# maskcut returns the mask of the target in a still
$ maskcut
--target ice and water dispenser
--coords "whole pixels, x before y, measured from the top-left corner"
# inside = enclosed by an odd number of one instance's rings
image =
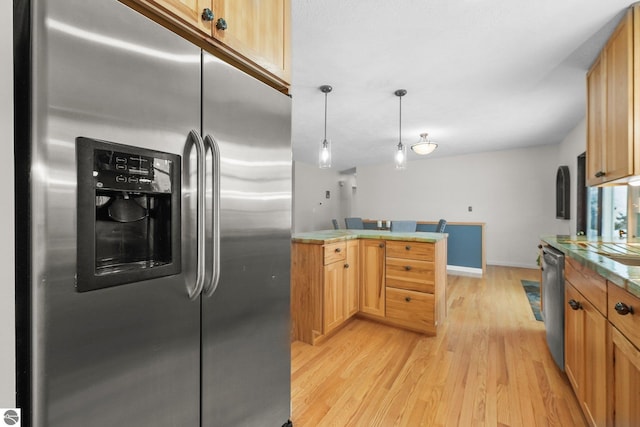
[[[76,141],[77,163],[78,203],[77,220],[78,224],[77,287],[79,292],[126,284],[179,273],[181,268],[180,233],[180,156],[172,154],[87,138],[79,137]]]

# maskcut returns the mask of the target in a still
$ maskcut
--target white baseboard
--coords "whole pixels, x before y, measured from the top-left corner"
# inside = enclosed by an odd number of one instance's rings
[[[457,275],[477,277],[483,277],[483,272],[481,268],[476,268],[460,266],[451,265],[447,265],[447,274]]]

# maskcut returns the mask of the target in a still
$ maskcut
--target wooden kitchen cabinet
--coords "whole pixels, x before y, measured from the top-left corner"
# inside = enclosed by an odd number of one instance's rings
[[[345,319],[344,278],[344,263],[340,261],[336,261],[324,267],[323,294],[323,328],[322,333],[326,334],[341,324]]]
[[[291,315],[292,319],[292,339],[315,344],[326,338],[328,334],[335,330],[357,311],[357,306],[353,310],[354,298],[357,302],[357,283],[358,275],[353,273],[354,268],[357,272],[359,252],[357,240],[350,242],[339,242],[322,245],[316,244],[292,243]]]
[[[436,241],[413,242],[393,240],[362,238],[336,241],[334,235],[323,241],[316,236],[292,242],[291,305],[292,329],[292,340],[298,340],[314,345],[321,342],[346,323],[348,319],[355,315],[391,325],[431,335],[435,335],[446,314],[446,290],[447,240],[439,235]]]
[[[217,24],[213,29],[213,37],[243,56],[287,82],[290,80],[289,48],[290,30],[290,0],[213,0],[214,5],[213,9],[227,24],[227,29],[221,30]]]
[[[384,240],[362,239],[360,242],[360,312],[375,316],[384,317],[385,313],[385,248],[386,244]]]
[[[361,289],[362,293],[360,311],[362,316],[381,322],[432,335],[436,335],[438,326],[446,317],[446,239],[435,242],[418,242],[389,240],[385,242],[363,240],[361,242]]]
[[[290,0],[119,0],[123,3],[135,9],[218,57],[281,91],[287,93],[290,82],[290,13],[291,9]]]
[[[356,314],[359,310],[359,279],[360,275],[359,266],[359,240],[351,240],[347,242],[347,249],[345,270],[344,274],[345,286],[345,303],[346,317],[349,318]]]
[[[586,167],[587,185],[592,186],[602,184],[606,176],[601,173],[606,169],[605,162],[605,157],[606,153],[605,146],[606,110],[606,97],[605,64],[602,58],[602,53],[596,60],[587,74],[587,146]]]
[[[445,308],[436,306],[436,290],[444,287],[444,279],[438,280],[438,276],[447,275],[437,269],[436,254],[443,251],[437,245],[446,244],[446,239],[436,243],[407,242],[397,241],[388,242],[386,256],[386,290],[387,294],[386,303],[387,307],[386,318],[389,322],[411,329],[426,333],[435,335],[438,322],[443,320],[444,313],[439,312]]]
[[[607,378],[606,374],[607,364],[607,350],[606,346],[607,328],[607,319],[573,286],[567,281],[565,289],[565,300],[568,306],[565,312],[565,370],[589,424],[593,426],[605,426],[607,418]]]
[[[628,292],[615,284],[609,283],[608,289],[609,329],[608,345],[609,359],[608,363],[609,389],[609,426],[623,426],[640,425],[640,298]]]
[[[587,74],[587,185],[596,185],[625,180],[629,177],[640,173],[640,161],[634,161],[634,153],[638,152],[640,144],[634,137],[634,99],[640,100],[638,88],[634,87],[634,78],[640,71],[640,66],[634,68],[634,58],[640,58],[640,47],[633,45],[634,32],[640,36],[639,9],[635,5],[623,18]]]
[[[184,25],[206,36],[210,36],[212,32],[212,22],[203,18],[203,14],[206,9],[212,10],[212,0],[149,0],[147,3],[152,6],[156,6],[160,10],[171,15]]]

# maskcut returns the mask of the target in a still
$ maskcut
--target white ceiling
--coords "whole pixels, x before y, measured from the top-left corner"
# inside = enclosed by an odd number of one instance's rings
[[[431,157],[559,143],[585,115],[585,73],[629,4],[626,0],[292,0],[292,59],[293,137],[294,160],[311,164],[317,163],[318,150],[323,137],[324,115],[324,95],[318,88],[325,83],[334,87],[328,98],[327,138],[332,140],[333,168],[338,171],[369,164],[392,163],[393,152],[399,137],[399,99],[393,92],[402,88],[409,92],[402,98],[402,142],[409,145],[418,141],[420,133],[426,132],[439,146]],[[409,165],[421,156],[409,152]]]

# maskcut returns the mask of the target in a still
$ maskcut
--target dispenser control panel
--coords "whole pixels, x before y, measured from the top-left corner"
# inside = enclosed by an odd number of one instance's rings
[[[96,189],[111,189],[160,193],[171,193],[171,178],[172,160],[142,155],[102,149],[96,149],[94,155],[94,164],[93,175]]]

